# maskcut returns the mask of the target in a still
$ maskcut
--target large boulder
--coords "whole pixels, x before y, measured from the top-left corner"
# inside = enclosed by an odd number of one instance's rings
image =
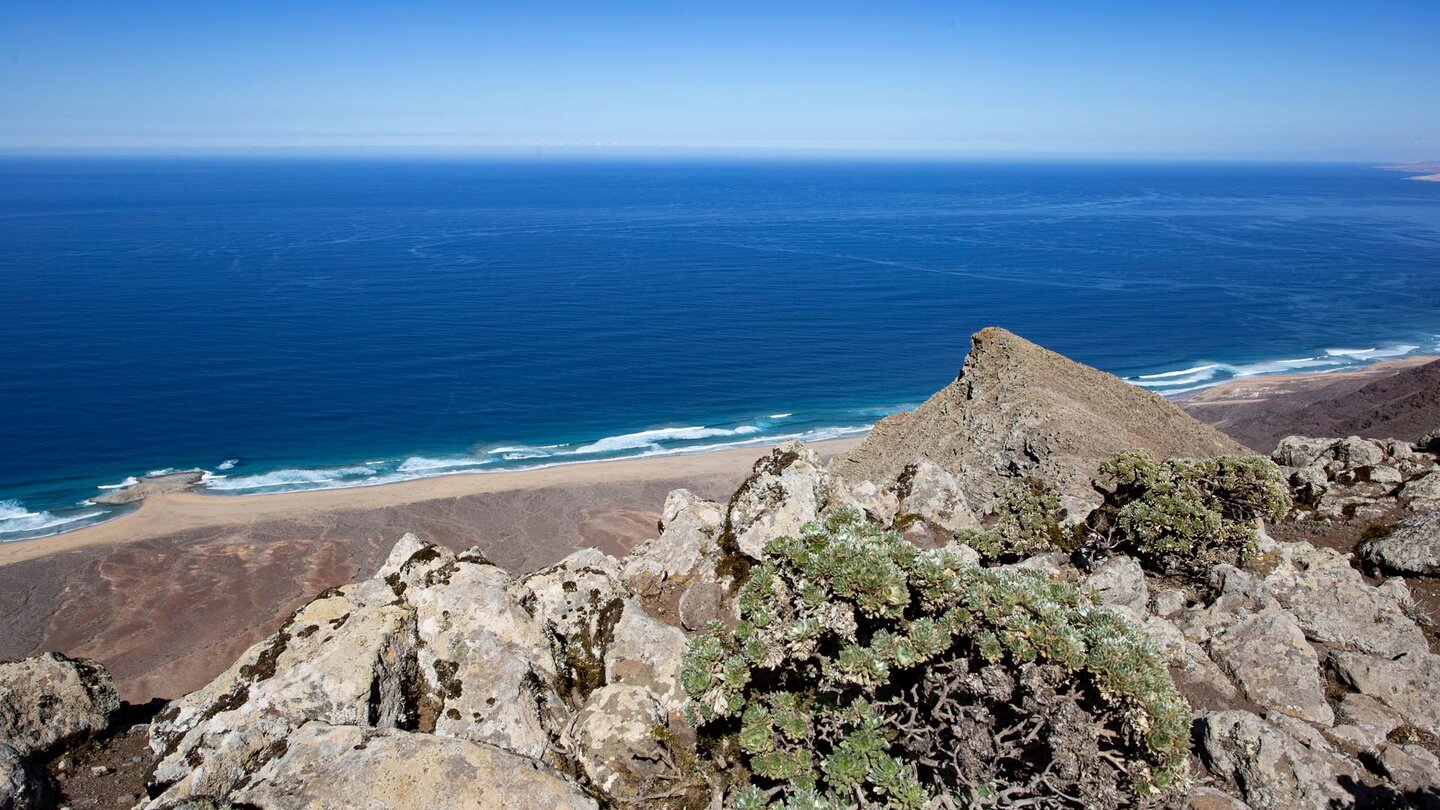
[[[330,591],[295,612],[276,633],[247,650],[228,670],[206,686],[172,704],[151,726],[151,746],[159,758],[154,774],[155,788],[164,790],[156,804],[195,795],[226,795],[282,747],[297,727],[311,721],[348,725],[395,727],[412,720],[412,699],[418,677],[414,612],[385,581],[372,579]]]
[[[529,575],[518,583],[515,590],[521,605],[545,627],[558,676],[559,691],[574,705],[579,705],[591,691],[605,683],[604,660],[615,626],[621,617],[628,592],[621,581],[621,567],[617,560],[595,549],[584,549],[574,553],[555,565]]]
[[[1333,711],[1327,702],[1318,658],[1295,619],[1286,611],[1275,610],[1247,617],[1227,628],[1212,640],[1209,647],[1212,658],[1237,681],[1247,697],[1261,706],[1312,722],[1329,725],[1334,721]]]
[[[814,451],[798,441],[787,441],[756,462],[751,475],[732,496],[721,538],[722,550],[727,553],[737,552],[752,559],[762,558],[766,543],[780,536],[799,536],[804,525],[820,517],[828,509],[843,506],[864,509],[850,494],[842,481],[827,471]]]
[[[714,567],[720,553],[716,539],[724,523],[725,509],[719,504],[703,499],[686,489],[678,489],[669,493],[663,505],[660,536],[635,548],[625,560],[621,576],[626,586],[634,593],[648,599],[658,598],[666,588],[681,589],[696,581],[716,581]]]
[[[1440,735],[1440,702],[1434,698],[1440,694],[1440,657],[1426,652],[1410,652],[1392,658],[1358,653],[1338,651],[1330,655],[1330,665],[1341,683],[1399,712],[1409,724],[1435,735]]]
[[[1311,807],[1351,807],[1355,798],[1341,785],[1342,776],[1358,785],[1361,774],[1351,762],[1313,737],[1301,741],[1248,711],[1227,710],[1207,714],[1199,719],[1199,752],[1211,773],[1226,781],[1255,810],[1287,810]]]
[[[604,686],[592,692],[575,718],[570,734],[579,764],[591,783],[621,806],[640,801],[643,796],[656,791],[660,778],[674,768],[667,765],[667,756],[656,732],[666,726],[667,712],[647,689],[621,683]]]
[[[967,503],[959,483],[954,476],[929,459],[921,458],[903,468],[894,486],[898,501],[894,525],[911,541],[925,547],[945,545],[961,529],[978,529],[981,525]]]
[[[1149,590],[1142,567],[1134,558],[1123,555],[1116,555],[1109,558],[1084,579],[1083,588],[1094,593],[1101,603],[1109,605],[1122,605],[1138,613],[1145,613],[1150,601]]]
[[[252,775],[231,798],[237,805],[279,810],[387,810],[410,807],[434,810],[498,810],[521,807],[594,810],[596,802],[559,774],[533,760],[488,745],[458,739],[394,730],[312,722],[290,734],[280,753]]]
[[[637,600],[631,599],[626,601],[604,652],[604,671],[606,684],[622,683],[645,689],[671,717],[681,718],[688,698],[679,682],[687,641],[683,632],[648,615]]]
[[[447,562],[432,572],[426,587],[408,589],[407,601],[414,606],[418,636],[417,661],[428,700],[417,720],[421,730],[488,743],[534,758],[541,758],[550,746],[550,726],[556,726],[559,698],[548,685],[555,682],[556,670],[545,629],[509,591],[513,581],[505,571],[481,561],[458,559],[442,548],[433,552]],[[412,573],[413,564],[402,573]]]
[[[1378,655],[1395,656],[1408,652],[1426,649],[1424,633],[1410,616],[1411,598],[1402,580],[1394,579],[1379,587],[1368,585],[1345,557],[1334,550],[1320,548],[1303,542],[1277,544],[1275,570],[1263,579],[1264,590],[1295,616],[1308,638],[1317,642]]]
[[[1373,568],[1392,573],[1433,576],[1440,575],[1440,510],[1430,510],[1406,519],[1394,530],[1385,536],[1364,542],[1358,550],[1361,559]]]
[[[1101,461],[1123,450],[1142,450],[1157,458],[1248,454],[1246,448],[1214,429],[1203,425],[1160,396],[1135,387],[1111,375],[1066,359],[999,328],[986,328],[972,336],[970,352],[957,379],[914,410],[882,419],[860,445],[833,458],[830,469],[851,480],[893,481],[917,457],[928,457],[957,478],[971,508],[982,514],[993,511],[1006,484],[1032,475],[1054,485],[1074,513],[1101,500],[1090,484]]]
[[[6,743],[22,757],[34,757],[48,754],[62,745],[84,739],[105,729],[111,713],[119,707],[120,702],[112,678],[100,664],[84,659],[72,659],[54,652],[47,652],[18,661],[0,663],[0,742]]]

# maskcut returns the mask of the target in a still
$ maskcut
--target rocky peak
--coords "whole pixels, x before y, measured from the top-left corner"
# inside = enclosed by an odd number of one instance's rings
[[[1199,457],[1246,452],[1236,441],[1194,419],[1166,400],[1117,378],[1064,357],[994,326],[972,335],[970,352],[957,379],[914,410],[881,420],[862,444],[832,459],[831,469],[851,480],[890,481],[918,458],[928,458],[957,478],[971,507],[982,513],[991,511],[1007,482],[1031,476],[1047,480],[1059,490],[1071,512],[1082,513],[1100,500],[1090,485],[1100,461],[1122,450],[1144,450],[1156,458]]]

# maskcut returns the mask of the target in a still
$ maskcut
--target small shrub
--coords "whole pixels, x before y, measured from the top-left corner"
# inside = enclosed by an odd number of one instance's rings
[[[956,534],[956,540],[969,546],[987,561],[1007,562],[1066,547],[1066,534],[1061,523],[1065,514],[1058,493],[1045,483],[1031,478],[1010,485],[1002,492],[994,526],[983,530],[964,530]]]
[[[1156,463],[1140,452],[1126,452],[1101,464],[1100,481],[1107,487],[1106,504],[1087,521],[1094,541],[1101,547],[1134,553],[1152,570],[1171,575],[1203,576],[1214,565],[1223,563],[1248,567],[1256,560],[1257,520],[1279,520],[1291,508],[1291,497],[1275,464],[1262,457],[1225,456],[1208,459],[1174,459]]]
[[[701,738],[737,740],[750,783],[730,797],[734,808],[923,807],[939,798],[959,807],[1001,807],[1022,803],[1053,807],[1108,807],[1156,804],[1183,799],[1190,715],[1155,647],[1131,625],[1068,585],[1026,571],[969,566],[953,547],[922,551],[846,509],[821,522],[808,525],[801,536],[774,539],[738,596],[742,621],[732,631],[716,624],[688,646],[681,677]]]

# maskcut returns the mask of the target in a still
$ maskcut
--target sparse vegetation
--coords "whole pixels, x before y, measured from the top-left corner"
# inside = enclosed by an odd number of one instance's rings
[[[739,594],[742,621],[732,631],[717,624],[690,643],[681,678],[702,738],[737,741],[749,783],[730,797],[735,808],[996,807],[1032,802],[1054,807],[1153,805],[1183,797],[1190,714],[1155,647],[1131,626],[1071,587],[1029,572],[970,566],[953,547],[922,551],[846,509],[807,527],[801,536],[775,539]]]
[[[1058,549],[1068,550],[1067,535],[1061,523],[1065,515],[1058,493],[1049,485],[1035,479],[1027,479],[1009,485],[1002,493],[994,524],[985,530],[966,530],[957,534],[957,541],[968,545],[988,561],[1007,562]]]
[[[1257,520],[1280,520],[1291,508],[1291,497],[1275,464],[1262,457],[1225,456],[1208,459],[1174,459],[1157,463],[1138,451],[1118,454],[1100,465],[1100,482],[1106,486],[1106,503],[1087,520],[1090,548],[1121,550],[1136,555],[1147,567],[1162,574],[1200,577],[1217,564],[1248,566],[1257,561]]]

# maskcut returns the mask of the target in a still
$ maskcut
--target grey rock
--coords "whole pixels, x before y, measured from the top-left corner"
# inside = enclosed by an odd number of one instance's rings
[[[1327,452],[1332,457],[1347,469],[1353,469],[1382,464],[1386,458],[1385,450],[1378,442],[1356,436],[1350,436],[1335,442]]]
[[[0,742],[8,743],[22,757],[34,757],[49,754],[62,745],[79,741],[98,733],[107,726],[110,714],[119,707],[119,698],[110,675],[99,663],[83,659],[72,659],[54,652],[47,652],[17,661],[0,663]]]
[[[1440,471],[1423,474],[1407,482],[1396,495],[1403,500],[1418,502],[1423,509],[1440,500]]]
[[[1367,695],[1351,692],[1344,695],[1340,700],[1336,728],[1332,731],[1361,750],[1377,750],[1385,746],[1389,733],[1405,724],[1405,718],[1399,713]]]
[[[1408,614],[1412,603],[1403,583],[1396,580],[1381,587],[1369,586],[1344,556],[1335,551],[1300,542],[1279,544],[1279,565],[1262,581],[1266,591],[1292,613],[1311,640],[1380,655],[1396,655],[1426,648],[1424,633]]]
[[[849,496],[859,505],[870,519],[887,526],[893,523],[900,509],[899,498],[892,487],[883,487],[867,480],[848,484]]]
[[[1192,788],[1189,799],[1189,810],[1250,810],[1249,806],[1239,799],[1215,788],[1203,785]]]
[[[1298,503],[1313,506],[1318,505],[1330,488],[1330,481],[1323,468],[1317,465],[1312,465],[1298,469],[1290,475],[1289,482],[1293,496]]]
[[[1127,618],[1150,638],[1165,657],[1175,682],[1196,710],[1227,708],[1242,700],[1240,691],[1199,645],[1192,641],[1172,622],[1157,616],[1148,616],[1122,606],[1110,608]]]
[[[1271,456],[1272,460],[1282,467],[1295,468],[1307,467],[1322,459],[1322,455],[1328,458],[1327,451],[1335,444],[1335,439],[1306,437],[1297,435],[1281,438]]]
[[[1184,610],[1189,601],[1189,596],[1185,590],[1177,588],[1165,588],[1157,591],[1151,601],[1151,610],[1158,616],[1169,618],[1178,614]]]
[[[643,597],[657,597],[666,586],[682,587],[696,580],[716,581],[714,566],[721,553],[716,540],[724,521],[724,508],[720,505],[697,496],[688,490],[680,489],[669,493],[663,505],[660,536],[635,548],[624,562],[621,578],[630,591]]]
[[[1440,702],[1433,697],[1440,693],[1440,657],[1424,652],[1410,652],[1393,658],[1339,651],[1331,653],[1330,665],[1342,683],[1400,713],[1408,723],[1432,734],[1440,734]]]
[[[521,605],[543,625],[551,639],[552,655],[566,696],[575,703],[583,701],[588,692],[604,683],[604,656],[616,624],[620,619],[628,592],[620,581],[621,569],[619,562],[595,549],[585,549],[574,553],[559,563],[525,577],[515,589]]]
[[[42,810],[51,806],[53,797],[43,774],[23,758],[16,749],[4,742],[0,742],[0,810]]]
[[[1429,510],[1406,519],[1393,531],[1381,538],[1365,541],[1358,550],[1358,554],[1367,565],[1389,572],[1432,576],[1440,575],[1440,510]]]
[[[731,499],[726,528],[738,551],[753,559],[761,559],[767,542],[782,536],[799,536],[805,524],[817,519],[832,502],[849,504],[850,500],[842,482],[826,471],[815,452],[799,442],[787,441],[756,462],[751,475]]]
[[[234,794],[232,800],[270,810],[388,810],[392,808],[421,807],[431,810],[500,810],[518,807],[537,807],[593,810],[597,804],[559,774],[536,761],[482,743],[397,730],[331,725],[317,722],[307,724],[288,737],[283,752],[261,767],[245,787]]]
[[[151,726],[151,746],[159,758],[154,774],[155,783],[166,788],[151,806],[199,795],[226,796],[283,746],[285,739],[306,722],[393,727],[410,720],[408,698],[417,682],[415,615],[389,582],[373,579],[330,591],[298,610],[276,633],[247,650],[226,672],[204,687],[176,701]]]
[[[680,716],[688,698],[680,684],[681,665],[687,643],[685,635],[679,630],[648,615],[637,600],[626,600],[604,654],[606,684],[622,683],[646,689],[667,712]]]
[[[1121,554],[1107,560],[1085,579],[1084,588],[1092,592],[1104,604],[1125,606],[1137,612],[1144,612],[1149,602],[1149,591],[1141,564],[1133,558]]]
[[[648,690],[628,684],[611,684],[594,691],[576,716],[570,733],[577,760],[588,779],[613,802],[621,805],[638,800],[655,789],[666,769],[663,749],[655,737],[655,728],[665,726],[668,713]]]
[[[895,490],[898,497],[898,507],[895,523],[909,539],[916,540],[923,546],[944,545],[958,530],[979,528],[980,523],[970,508],[957,480],[948,472],[930,460],[921,458],[907,465],[901,472],[896,481]]]
[[[1391,466],[1373,465],[1360,468],[1357,472],[1361,481],[1389,486],[1400,484],[1405,479],[1400,470]]]
[[[678,611],[682,625],[686,630],[697,631],[705,628],[711,621],[724,621],[729,613],[725,601],[727,590],[719,584],[704,581],[691,584],[682,594],[678,604]]]
[[[1295,739],[1273,725],[1246,711],[1226,710],[1207,714],[1199,719],[1200,734],[1199,753],[1210,771],[1228,783],[1254,810],[1285,810],[1311,807],[1350,806],[1354,799],[1340,784],[1342,775],[1357,781],[1363,776],[1354,765],[1327,747],[1313,747]]]
[[[1432,453],[1440,453],[1440,426],[1425,433],[1415,445],[1417,450]]]
[[[1250,699],[1261,706],[1312,722],[1328,725],[1334,721],[1333,711],[1327,703],[1318,659],[1298,624],[1290,614],[1278,610],[1251,616],[1224,630],[1210,642],[1211,657],[1232,675]]]
[[[1378,763],[1385,776],[1400,789],[1412,791],[1421,790],[1433,791],[1428,803],[1432,806],[1440,803],[1440,762],[1434,754],[1417,745],[1396,744],[1387,747],[1378,756]]]
[[[560,701],[552,686],[558,676],[546,629],[524,609],[511,591],[512,579],[506,572],[485,562],[455,559],[434,571],[426,587],[408,589],[406,599],[414,607],[417,636],[417,660],[436,734],[492,744],[526,756],[540,758],[550,745],[551,730],[569,718],[558,718]]]

